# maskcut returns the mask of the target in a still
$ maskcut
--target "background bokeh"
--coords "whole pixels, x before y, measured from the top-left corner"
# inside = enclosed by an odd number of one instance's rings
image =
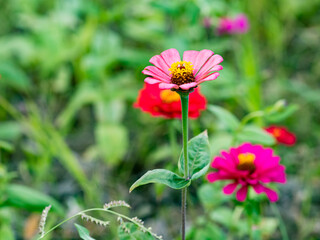
[[[247,114],[273,106],[281,98],[286,104],[274,118],[256,118],[249,122],[258,129],[273,124],[285,126],[298,137],[294,147],[274,146],[287,169],[288,183],[277,188],[281,198],[276,205],[271,205],[265,200],[262,210],[263,219],[260,225],[264,239],[283,239],[283,222],[291,239],[320,239],[320,144],[320,92],[319,88],[320,68],[320,0],[262,0],[258,1],[242,0],[134,0],[45,0],[0,0],[0,192],[0,239],[32,239],[36,230],[40,213],[49,201],[54,206],[48,217],[47,227],[81,209],[98,206],[111,200],[124,199],[133,206],[128,215],[138,216],[166,239],[174,239],[179,235],[180,193],[157,185],[144,186],[129,194],[128,190],[131,184],[149,169],[160,167],[175,170],[179,152],[172,139],[181,145],[180,119],[155,118],[133,107],[144,80],[142,71],[152,56],[172,47],[180,51],[210,49],[224,57],[222,75],[215,81],[202,84],[201,89],[209,104],[219,106],[233,114],[240,120]],[[247,239],[247,226],[243,224],[241,208],[233,197],[222,196],[220,184],[208,184],[204,177],[192,185],[188,202],[188,219],[189,239]],[[245,137],[233,141],[234,134],[217,116],[215,111],[205,110],[198,119],[190,121],[190,136],[208,129],[213,156],[233,144],[246,140],[267,145],[274,145],[268,139]],[[218,35],[216,30],[221,17],[232,17],[238,14],[246,14],[251,26],[247,33]],[[117,223],[105,229],[78,220],[82,225],[86,225],[96,239],[116,239]],[[51,239],[77,239],[77,233],[72,224],[67,224],[51,235]]]

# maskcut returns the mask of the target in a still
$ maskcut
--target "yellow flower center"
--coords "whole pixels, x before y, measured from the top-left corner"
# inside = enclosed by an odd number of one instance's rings
[[[254,162],[256,157],[255,154],[249,153],[242,153],[238,155],[238,157],[239,163],[237,167],[238,170],[247,170],[251,171],[255,170],[255,167]]]
[[[277,128],[275,128],[272,133],[273,133],[274,136],[277,137],[281,136],[281,130]]]
[[[169,103],[176,102],[180,100],[180,98],[179,94],[173,91],[169,90],[162,90],[160,93],[160,97],[163,102],[165,103]]]
[[[195,78],[193,74],[193,65],[189,62],[184,61],[181,61],[173,63],[169,69],[171,76],[171,82],[175,84],[180,85],[193,82],[195,81]]]

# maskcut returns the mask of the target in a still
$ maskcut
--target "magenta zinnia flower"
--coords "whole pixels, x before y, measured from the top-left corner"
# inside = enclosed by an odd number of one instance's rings
[[[150,59],[150,63],[154,64],[154,66],[148,66],[141,72],[150,76],[145,79],[145,82],[151,84],[160,83],[158,88],[165,89],[171,89],[190,90],[203,82],[216,79],[219,75],[218,71],[223,69],[222,65],[217,65],[223,61],[223,59],[220,55],[216,55],[210,50],[206,50],[197,51],[191,50],[183,52],[183,60],[181,60],[179,52],[175,49],[169,49],[159,54],[154,56]]]
[[[236,148],[231,148],[229,152],[223,151],[221,153],[222,157],[216,157],[210,166],[218,170],[219,171],[210,173],[206,176],[209,182],[214,182],[220,180],[232,180],[232,183],[227,184],[223,189],[224,194],[232,194],[237,188],[240,185],[239,189],[237,190],[236,197],[238,201],[244,201],[246,198],[249,186],[252,186],[256,193],[265,193],[271,202],[274,202],[278,200],[278,194],[274,191],[264,185],[271,182],[286,183],[285,167],[279,164],[280,160],[280,156],[274,156],[272,148],[264,148],[259,145],[253,145],[250,143],[245,143]]]
[[[234,29],[235,33],[242,34],[247,33],[250,27],[249,21],[246,15],[242,14],[240,14],[236,16],[234,20]]]
[[[250,27],[249,21],[246,15],[244,14],[239,14],[233,18],[227,17],[220,18],[217,29],[217,31],[219,35],[226,34],[242,34],[247,33]]]

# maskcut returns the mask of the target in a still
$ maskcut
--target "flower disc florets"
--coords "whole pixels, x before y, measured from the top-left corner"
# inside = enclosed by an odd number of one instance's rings
[[[254,171],[255,169],[254,160],[255,162],[256,155],[252,153],[240,153],[238,156],[239,164],[238,162],[237,168],[238,170],[249,171]]]
[[[191,62],[181,61],[173,63],[169,69],[171,76],[171,82],[180,86],[180,85],[193,82],[195,81],[195,78],[193,74],[193,68]]]

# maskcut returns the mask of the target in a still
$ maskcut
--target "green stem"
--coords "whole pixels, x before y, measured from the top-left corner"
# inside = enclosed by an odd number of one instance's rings
[[[182,124],[183,140],[183,144],[184,164],[184,176],[185,180],[190,178],[189,174],[188,159],[188,111],[189,97],[189,93],[183,92],[178,92],[180,95],[182,110]],[[181,217],[182,223],[181,228],[182,236],[182,240],[185,240],[185,232],[186,212],[186,205],[187,191],[187,187],[183,189],[182,190],[181,211]]]
[[[271,207],[274,212],[276,215],[278,219],[279,223],[279,227],[282,237],[283,240],[289,240],[289,238],[286,227],[282,218],[279,210],[276,204],[275,203],[271,203]]]
[[[140,223],[124,215],[108,209],[100,208],[91,208],[93,209],[89,209],[79,212],[76,214],[64,220],[56,225],[46,232],[45,233],[43,236],[38,238],[37,240],[43,239],[46,236],[51,232],[63,224],[76,217],[81,216],[81,214],[88,212],[97,211],[101,211],[116,215],[129,221],[135,224],[144,231],[148,232],[149,233],[153,236],[154,234],[148,229]]]
[[[188,142],[188,111],[189,97],[189,93],[180,93],[181,102],[182,110],[182,123],[183,141],[183,145],[184,163],[184,176],[187,180],[190,176],[189,176],[188,157],[188,146],[187,148]]]

